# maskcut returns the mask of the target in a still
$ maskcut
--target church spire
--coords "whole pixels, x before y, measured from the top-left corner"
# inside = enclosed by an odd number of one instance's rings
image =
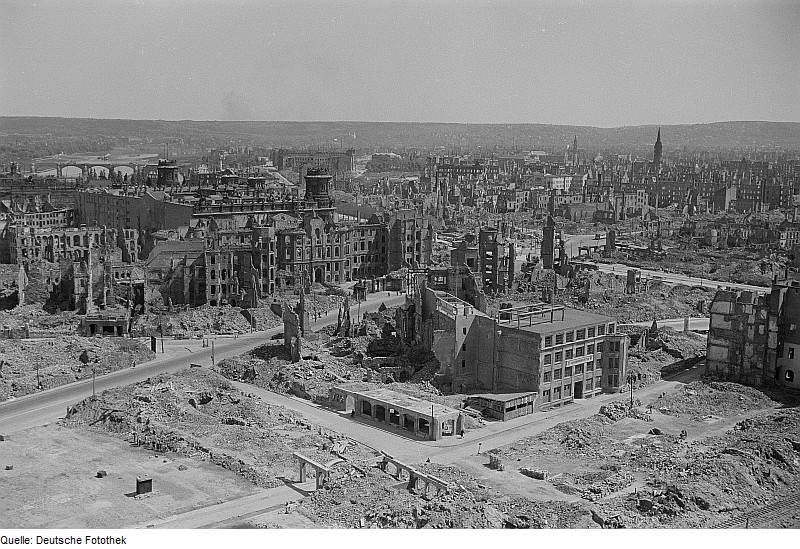
[[[572,162],[573,166],[577,166],[578,164],[578,148],[577,135],[575,135],[574,138],[572,149]]]
[[[653,163],[656,164],[660,164],[662,156],[662,145],[660,132],[660,128],[659,126],[656,142],[654,146]]]

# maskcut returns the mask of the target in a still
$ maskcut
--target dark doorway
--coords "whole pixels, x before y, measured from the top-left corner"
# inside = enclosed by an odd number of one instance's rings
[[[582,399],[583,397],[583,381],[579,381],[575,383],[574,388],[574,399]]]
[[[423,418],[419,418],[418,423],[418,431],[423,434],[428,435],[430,426],[429,421]]]
[[[362,414],[368,416],[372,416],[372,407],[371,403],[367,401],[363,401],[362,404]]]
[[[384,407],[380,405],[375,405],[375,418],[382,422],[387,420],[386,419],[386,411]]]

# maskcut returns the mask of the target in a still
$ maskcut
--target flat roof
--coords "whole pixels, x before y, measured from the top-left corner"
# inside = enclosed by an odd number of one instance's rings
[[[341,390],[353,395],[357,395],[385,403],[390,406],[417,413],[422,416],[430,416],[432,407],[434,417],[453,414],[457,415],[461,413],[460,410],[444,405],[424,400],[391,390],[382,388],[366,390],[358,390],[345,385],[334,387],[334,389]]]
[[[538,393],[534,392],[519,392],[515,393],[511,393],[489,394],[485,393],[479,394],[466,395],[467,399],[472,398],[479,398],[496,401],[507,402],[520,398],[528,396],[534,396]]]
[[[550,313],[546,312],[542,317],[537,316],[533,316],[530,320],[526,318],[521,319],[518,328],[516,320],[510,321],[504,321],[498,324],[498,329],[511,328],[541,334],[557,332],[595,325],[601,324],[616,323],[616,319],[603,315],[565,307],[563,310],[564,314],[562,319],[561,311],[557,310],[553,314],[554,317],[552,323],[550,320]],[[527,324],[532,321],[532,325]]]

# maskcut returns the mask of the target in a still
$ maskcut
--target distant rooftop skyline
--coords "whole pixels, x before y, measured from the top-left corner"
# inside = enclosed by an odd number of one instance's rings
[[[238,2],[226,1],[6,0],[0,8],[0,116],[47,116],[144,119],[441,122],[476,123],[540,123],[606,127],[703,123],[735,120],[800,121],[800,32],[800,2],[768,0],[752,1],[512,1],[390,0]]]

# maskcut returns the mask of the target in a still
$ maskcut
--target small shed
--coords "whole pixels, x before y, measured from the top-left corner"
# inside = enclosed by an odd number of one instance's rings
[[[136,495],[140,495],[152,492],[152,478],[146,477],[137,477],[136,482]]]
[[[490,394],[483,394],[469,395],[466,399],[467,406],[480,411],[486,416],[505,421],[524,415],[533,413],[537,394],[533,392],[520,392],[518,393]]]

